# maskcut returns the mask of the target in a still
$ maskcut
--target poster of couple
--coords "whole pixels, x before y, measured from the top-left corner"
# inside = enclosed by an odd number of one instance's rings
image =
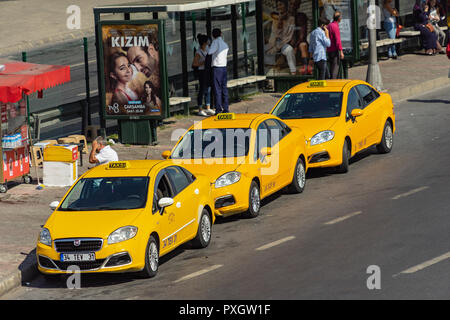
[[[162,118],[165,114],[165,104],[163,96],[162,63],[160,48],[160,25],[156,23],[130,23],[122,21],[114,23],[108,22],[101,25],[101,29],[103,68],[104,100],[105,116],[109,118],[124,117]]]

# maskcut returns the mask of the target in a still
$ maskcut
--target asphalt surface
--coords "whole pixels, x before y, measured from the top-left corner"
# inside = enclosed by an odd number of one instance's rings
[[[209,248],[194,251],[187,244],[162,259],[158,275],[150,280],[137,279],[132,275],[82,275],[81,289],[67,290],[65,278],[46,279],[42,276],[2,297],[9,300],[36,299],[132,299],[192,299],[196,300],[229,299],[449,299],[450,263],[450,223],[449,178],[450,138],[448,134],[448,121],[450,117],[450,91],[448,87],[396,104],[397,129],[391,154],[379,155],[374,147],[353,158],[348,174],[339,175],[330,170],[309,170],[305,192],[299,195],[277,194],[265,201],[260,216],[254,219],[227,218],[218,220],[213,229],[213,238]],[[378,273],[379,281],[373,280]]]

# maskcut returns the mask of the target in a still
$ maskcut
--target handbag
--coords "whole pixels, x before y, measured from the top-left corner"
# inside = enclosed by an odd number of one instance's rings
[[[429,24],[426,24],[426,28],[431,32],[434,32],[434,28],[432,24],[431,23],[427,23]]]
[[[450,40],[449,42],[446,49],[446,53],[448,58],[450,59]]]
[[[396,38],[398,38],[400,33],[403,28],[403,26],[399,24],[397,24],[396,34]]]

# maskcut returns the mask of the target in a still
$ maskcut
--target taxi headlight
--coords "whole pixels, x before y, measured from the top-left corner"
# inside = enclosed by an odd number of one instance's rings
[[[311,146],[323,143],[329,141],[333,139],[335,134],[334,131],[328,130],[324,130],[326,131],[322,131],[316,134],[312,137],[310,142]]]
[[[39,236],[39,242],[48,246],[51,246],[51,242],[52,242],[51,236],[49,230],[47,228],[43,228],[40,233]]]
[[[134,226],[126,226],[118,229],[111,233],[108,238],[108,244],[113,244],[121,242],[127,240],[131,239],[136,236],[138,228]]]
[[[239,181],[241,177],[241,173],[239,172],[233,171],[224,174],[218,178],[215,182],[215,188],[218,188],[230,185],[235,183]]]

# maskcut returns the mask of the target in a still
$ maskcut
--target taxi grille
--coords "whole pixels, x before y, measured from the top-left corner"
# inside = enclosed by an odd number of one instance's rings
[[[99,259],[94,261],[78,262],[65,262],[54,260],[53,261],[57,266],[60,270],[67,270],[69,266],[77,266],[82,270],[92,270],[97,269],[101,267],[105,260],[106,259]]]
[[[60,239],[62,240],[55,240],[55,248],[57,252],[92,252],[99,251],[102,247],[103,241],[102,239]],[[77,240],[79,241],[79,245],[75,245],[77,242]]]

